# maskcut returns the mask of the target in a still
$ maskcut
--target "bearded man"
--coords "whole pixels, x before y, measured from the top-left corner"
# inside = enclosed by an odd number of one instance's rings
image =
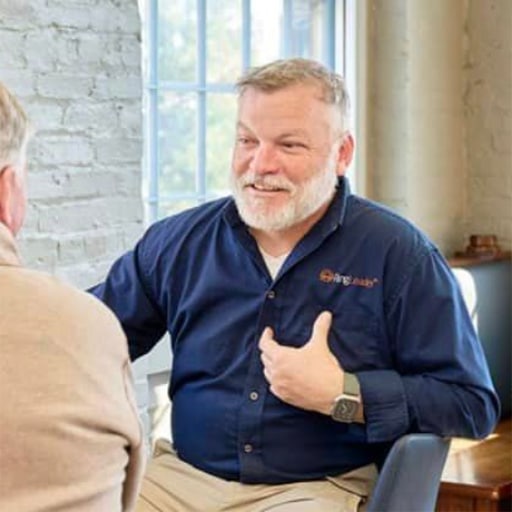
[[[231,173],[233,197],[212,201],[152,225],[134,249],[116,261],[105,281],[92,290],[119,318],[129,340],[132,360],[148,352],[168,330],[173,353],[169,392],[173,406],[172,429],[173,445],[160,443],[146,475],[137,509],[141,511],[361,511],[375,475],[374,469],[397,438],[408,432],[431,432],[444,436],[483,437],[493,430],[500,410],[484,356],[453,275],[437,248],[412,224],[383,207],[352,194],[345,174],[354,153],[354,142],[348,128],[348,97],[342,78],[312,60],[294,59],[277,61],[249,71],[238,81],[239,103]]]

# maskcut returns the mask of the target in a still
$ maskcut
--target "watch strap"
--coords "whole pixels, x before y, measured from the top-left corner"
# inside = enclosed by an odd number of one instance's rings
[[[344,379],[343,394],[360,397],[360,384],[358,378],[353,374],[345,372]]]

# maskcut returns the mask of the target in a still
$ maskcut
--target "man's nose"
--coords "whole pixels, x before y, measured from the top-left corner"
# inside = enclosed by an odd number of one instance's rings
[[[265,174],[278,172],[280,167],[278,154],[276,149],[273,145],[262,143],[260,143],[255,150],[251,161],[250,168],[252,171],[258,174]]]

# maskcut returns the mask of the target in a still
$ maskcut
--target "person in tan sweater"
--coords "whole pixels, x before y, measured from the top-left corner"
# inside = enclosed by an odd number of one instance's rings
[[[22,227],[26,206],[26,149],[30,131],[26,115],[14,97],[0,82],[0,396],[0,510],[8,512],[50,512],[54,511],[97,512],[132,511],[134,507],[144,467],[143,437],[136,407],[126,339],[114,315],[94,297],[67,285],[50,276],[21,267],[14,237]]]

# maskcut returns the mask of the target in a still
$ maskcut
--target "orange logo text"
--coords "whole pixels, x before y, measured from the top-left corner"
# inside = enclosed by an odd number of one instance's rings
[[[344,286],[355,286],[367,288],[372,288],[380,281],[376,278],[364,277],[355,277],[351,275],[346,275],[335,272],[330,269],[321,269],[319,276],[319,280],[324,283],[329,284],[340,284]]]

